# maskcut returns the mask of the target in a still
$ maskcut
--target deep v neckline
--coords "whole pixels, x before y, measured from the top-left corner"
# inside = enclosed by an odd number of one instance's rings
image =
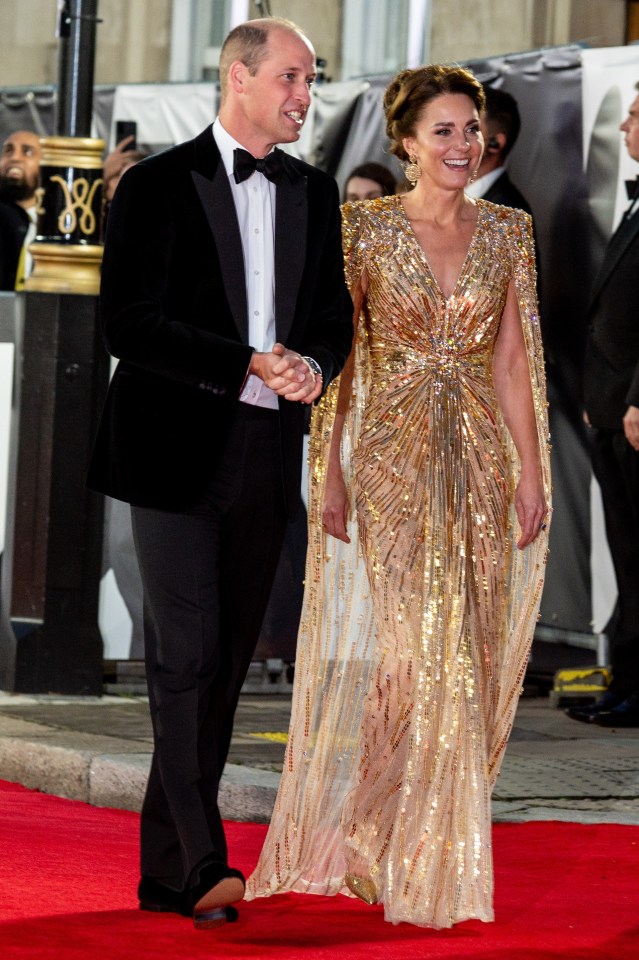
[[[477,216],[471,237],[456,280],[450,293],[447,297],[430,263],[427,255],[419,239],[401,199],[401,195],[396,195],[400,214],[403,218],[432,280],[443,300],[447,303],[454,297],[466,271],[467,265],[478,235],[483,206],[476,201],[477,209]]]

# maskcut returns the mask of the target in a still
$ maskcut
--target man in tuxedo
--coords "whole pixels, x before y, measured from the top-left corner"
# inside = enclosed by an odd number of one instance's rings
[[[315,55],[309,40],[291,22],[269,17],[242,24],[228,35],[220,55],[221,105],[216,122],[193,140],[137,163],[123,175],[109,212],[103,263],[101,309],[106,344],[120,361],[111,384],[89,472],[89,486],[131,504],[134,536],[144,590],[146,667],[154,735],[154,754],[142,813],[140,907],[192,916],[197,929],[215,926],[237,916],[232,904],[244,895],[244,877],[230,865],[216,796],[231,738],[234,711],[259,633],[287,521],[299,506],[305,411],[343,367],[352,342],[352,305],[344,280],[337,187],[331,177],[273,147],[298,140],[310,103],[310,88],[315,76]]]
[[[486,105],[480,120],[480,124],[485,143],[485,147],[476,180],[467,187],[466,191],[470,196],[479,197],[498,204],[521,209],[528,213],[532,213],[530,207],[524,196],[511,180],[506,168],[506,160],[516,141],[520,130],[521,122],[517,103],[513,97],[505,91],[485,85],[484,89],[486,97]]]
[[[36,190],[38,186],[41,156],[40,138],[32,131],[17,131],[7,136],[0,153],[0,290],[7,291],[23,288],[25,277],[30,274],[31,260],[28,249],[36,234]]]
[[[568,708],[566,712],[574,719],[614,727],[639,727],[639,282],[639,180],[629,183],[630,205],[607,246],[601,266],[595,278],[589,309],[589,327],[584,370],[585,415],[591,428],[593,470],[601,488],[607,537],[616,577],[618,592],[616,610],[605,631],[609,635],[613,679],[610,688],[599,702],[587,708]],[[637,94],[621,127],[630,157],[639,163],[639,98]]]

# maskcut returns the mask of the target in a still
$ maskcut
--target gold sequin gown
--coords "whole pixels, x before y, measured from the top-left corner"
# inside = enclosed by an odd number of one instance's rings
[[[298,642],[291,724],[281,783],[269,832],[258,864],[247,885],[247,898],[291,891],[321,894],[349,893],[344,880],[346,872],[372,879],[387,920],[444,928],[468,918],[492,919],[491,793],[511,727],[537,615],[545,566],[546,534],[522,552],[515,547],[519,529],[512,506],[519,459],[498,410],[492,380],[492,352],[510,280],[514,277],[530,363],[530,371],[548,499],[548,443],[543,362],[535,292],[534,248],[528,215],[480,200],[477,225],[455,289],[447,300],[440,290],[397,196],[344,206],[344,243],[347,272],[359,314],[351,397],[342,439],[342,459],[351,501],[350,545],[322,534],[321,505],[328,447],[339,387],[334,383],[315,412],[311,438],[309,532],[305,598]],[[360,279],[365,270],[369,287],[362,303]]]

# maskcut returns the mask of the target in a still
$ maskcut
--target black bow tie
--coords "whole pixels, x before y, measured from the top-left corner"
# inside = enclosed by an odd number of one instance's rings
[[[240,183],[249,178],[254,171],[260,172],[269,180],[274,183],[278,181],[284,168],[282,151],[275,150],[268,154],[265,158],[257,159],[244,149],[236,148],[234,152],[234,164],[233,171],[236,183]]]
[[[632,180],[625,181],[625,183],[628,199],[632,201],[639,195],[639,177]]]

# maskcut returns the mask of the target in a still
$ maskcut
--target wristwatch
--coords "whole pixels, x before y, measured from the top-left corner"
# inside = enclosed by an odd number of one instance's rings
[[[323,375],[322,370],[319,364],[312,357],[306,356],[302,356],[302,358],[308,367],[312,374],[316,375],[323,379]]]

